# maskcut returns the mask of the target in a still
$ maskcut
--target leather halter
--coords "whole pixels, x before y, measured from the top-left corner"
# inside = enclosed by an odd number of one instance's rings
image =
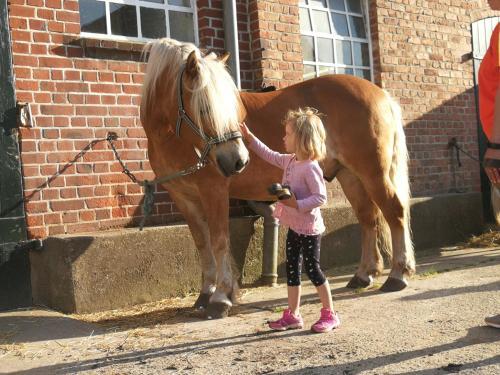
[[[211,148],[216,145],[227,141],[242,138],[242,134],[238,131],[229,132],[219,137],[207,137],[200,126],[197,126],[184,109],[183,96],[183,76],[186,66],[184,65],[181,70],[178,87],[178,116],[176,126],[176,133],[177,137],[180,137],[180,129],[183,121],[201,138],[205,141],[205,146],[203,151],[199,157],[199,161],[203,166],[207,161],[206,159]]]

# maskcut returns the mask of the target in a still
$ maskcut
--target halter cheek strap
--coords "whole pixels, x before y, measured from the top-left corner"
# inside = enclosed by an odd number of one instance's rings
[[[186,67],[183,67],[179,79],[178,90],[178,116],[176,126],[176,133],[177,137],[180,137],[180,130],[183,119],[192,129],[192,130],[204,140],[207,141],[207,137],[206,136],[200,127],[196,126],[196,125],[191,119],[186,112],[184,108],[183,99],[183,84],[182,86],[184,72]]]

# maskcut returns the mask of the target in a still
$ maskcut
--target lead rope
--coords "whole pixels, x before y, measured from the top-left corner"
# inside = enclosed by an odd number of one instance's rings
[[[146,219],[148,218],[152,211],[154,202],[154,189],[155,185],[164,183],[172,180],[176,178],[189,175],[201,169],[207,165],[206,157],[208,152],[203,153],[196,164],[190,167],[177,172],[150,180],[140,180],[128,169],[126,165],[121,159],[117,151],[113,142],[119,138],[115,132],[110,132],[106,138],[106,139],[110,145],[117,160],[120,164],[122,168],[122,173],[128,176],[130,180],[140,186],[144,187],[144,197],[142,206],[143,216],[140,223],[140,231],[142,231],[144,227]]]

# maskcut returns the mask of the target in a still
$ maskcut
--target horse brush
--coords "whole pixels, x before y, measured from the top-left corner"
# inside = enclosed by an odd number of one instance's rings
[[[269,193],[273,195],[277,196],[278,200],[285,200],[291,198],[291,196],[290,187],[286,185],[282,185],[279,183],[273,183],[268,189]]]

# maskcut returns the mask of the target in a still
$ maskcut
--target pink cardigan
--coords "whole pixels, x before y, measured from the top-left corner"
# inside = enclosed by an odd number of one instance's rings
[[[282,185],[289,185],[296,198],[298,208],[292,208],[278,202],[274,211],[273,216],[277,218],[281,224],[287,226],[294,231],[300,234],[309,235],[315,235],[323,233],[325,229],[324,223],[321,215],[320,208],[327,201],[326,187],[323,178],[323,174],[318,162],[309,160],[299,161],[296,159],[295,154],[281,154],[270,149],[263,143],[255,137],[250,141],[249,148],[266,161],[284,170],[282,181]]]

